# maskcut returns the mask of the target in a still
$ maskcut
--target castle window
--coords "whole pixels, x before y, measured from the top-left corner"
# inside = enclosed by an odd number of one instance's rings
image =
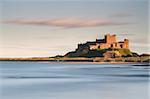
[[[113,44],[111,44],[111,47],[113,47]]]
[[[120,47],[123,48],[123,45],[121,43]]]

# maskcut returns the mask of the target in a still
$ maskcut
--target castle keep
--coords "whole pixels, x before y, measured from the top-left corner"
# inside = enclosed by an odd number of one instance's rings
[[[78,44],[78,50],[87,49],[93,50],[98,49],[109,49],[107,48],[116,49],[129,49],[129,40],[128,39],[124,39],[124,41],[120,41],[118,42],[116,37],[117,36],[113,34],[113,35],[108,34],[106,35],[105,35],[103,39],[97,39],[94,41],[87,42],[83,44]]]

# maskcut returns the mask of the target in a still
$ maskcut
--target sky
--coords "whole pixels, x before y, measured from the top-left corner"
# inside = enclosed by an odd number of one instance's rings
[[[76,50],[78,43],[84,43],[87,41],[94,41],[97,37],[102,39],[104,35],[109,33],[112,34],[116,34],[118,40],[123,40],[124,38],[128,38],[130,42],[130,50],[140,54],[143,53],[150,53],[149,47],[150,48],[148,37],[149,36],[148,25],[148,0],[0,0],[0,57],[34,57],[39,56],[43,57],[59,55],[63,55],[70,51]]]

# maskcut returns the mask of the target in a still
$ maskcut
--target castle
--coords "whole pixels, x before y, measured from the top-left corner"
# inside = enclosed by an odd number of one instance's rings
[[[78,46],[77,50],[90,49],[90,50],[101,49],[109,49],[107,48],[116,49],[121,49],[119,48],[124,49],[129,49],[129,40],[128,39],[124,39],[124,41],[121,41],[117,42],[117,39],[115,34],[112,35],[108,34],[106,35],[105,35],[103,39],[96,39],[96,41],[93,41],[87,42],[83,44],[78,44]]]

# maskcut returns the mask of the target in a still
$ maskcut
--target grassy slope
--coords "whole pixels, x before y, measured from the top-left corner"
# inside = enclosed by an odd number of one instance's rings
[[[123,56],[132,56],[132,52],[128,49],[98,49],[96,50],[89,50],[75,51],[67,53],[65,56],[70,57],[103,57],[103,54],[108,51],[114,51],[118,52]]]

